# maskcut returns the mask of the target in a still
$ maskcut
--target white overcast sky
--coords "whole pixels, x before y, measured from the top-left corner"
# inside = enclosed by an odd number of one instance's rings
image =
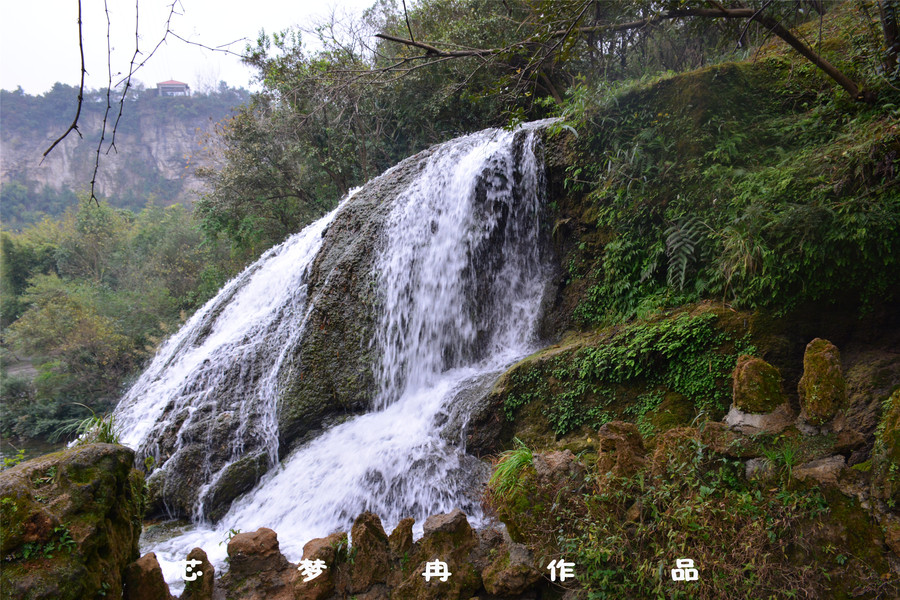
[[[29,94],[42,94],[58,81],[72,85],[78,85],[80,73],[77,20],[78,0],[0,0],[0,88],[13,91],[19,85]],[[359,14],[376,0],[178,0],[171,28],[182,37],[212,47],[243,38],[254,42],[261,28],[270,33],[296,25],[307,25],[336,9],[339,14]],[[249,87],[253,73],[235,57],[198,48],[171,37],[134,77],[149,88],[158,82],[172,79],[188,83],[195,90],[203,84],[223,80],[234,86]],[[81,0],[88,88],[105,88],[107,83],[107,23],[103,0]],[[126,72],[135,48],[135,0],[106,0],[110,12],[114,85]],[[163,36],[171,0],[139,0],[139,49],[147,55]],[[241,53],[247,42],[242,40],[231,47]]]

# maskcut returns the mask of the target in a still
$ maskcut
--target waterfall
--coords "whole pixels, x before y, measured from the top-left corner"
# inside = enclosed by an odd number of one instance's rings
[[[262,452],[271,465],[278,458],[278,437],[275,419],[278,375],[305,322],[307,268],[322,245],[322,233],[337,213],[337,209],[269,251],[231,281],[162,346],[150,365],[119,403],[114,414],[122,443],[137,449],[140,457],[150,457],[159,468],[152,476],[163,477],[175,469],[195,469],[199,484],[196,495],[197,516],[203,517],[204,493],[231,463],[254,451]],[[216,427],[226,430],[217,434],[228,439],[226,447],[212,453],[210,439]]]
[[[180,584],[176,565],[194,545],[203,547],[214,563],[223,563],[228,530],[252,531],[264,525],[277,531],[284,555],[298,561],[307,540],[349,528],[356,515],[368,509],[380,516],[388,532],[402,518],[415,517],[419,533],[425,517],[460,506],[476,524],[481,520],[480,496],[489,468],[465,452],[464,439],[441,434],[459,396],[496,378],[508,365],[534,349],[537,323],[548,270],[540,227],[544,186],[539,140],[533,124],[514,131],[487,130],[442,144],[426,155],[415,178],[392,198],[377,241],[373,265],[377,316],[372,344],[377,358],[372,368],[377,385],[370,411],[336,424],[294,450],[230,507],[214,527],[200,520],[174,538],[144,543],[143,551],[155,551],[173,588]],[[322,245],[322,233],[335,218],[334,212],[272,250],[222,290],[172,338],[117,410],[119,422],[127,424],[126,442],[140,446],[146,456],[158,450],[160,433],[173,428],[175,421],[187,422],[199,410],[232,411],[242,415],[226,462],[263,448],[265,441],[275,439],[278,377],[317,299],[307,292],[304,274]],[[239,372],[242,387],[233,404],[203,409],[210,398]],[[248,357],[260,352],[268,357],[261,366]],[[173,450],[177,455],[187,436],[181,434]],[[276,457],[278,450],[265,446],[266,457]],[[205,489],[215,482],[215,473],[206,477]],[[335,211],[347,210],[350,199]]]

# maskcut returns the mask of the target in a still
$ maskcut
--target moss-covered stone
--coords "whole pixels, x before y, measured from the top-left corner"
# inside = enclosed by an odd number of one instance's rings
[[[829,421],[846,405],[847,399],[846,383],[843,375],[839,350],[831,342],[817,337],[807,345],[803,361],[804,372],[797,387],[801,405],[801,415],[809,422],[815,425],[821,425]]]
[[[357,517],[351,530],[353,545],[351,551],[354,558],[350,573],[349,593],[354,594],[364,592],[374,585],[387,583],[391,568],[391,556],[388,537],[378,516],[370,512],[364,512]]]
[[[542,573],[536,569],[530,556],[521,545],[514,545],[503,549],[491,564],[486,567],[482,573],[485,590],[490,594],[501,597],[516,597],[521,595],[538,583],[542,577]]]
[[[3,532],[2,554],[4,563],[0,573],[4,597],[27,599],[79,600],[121,590],[123,573],[127,565],[137,558],[143,508],[143,475],[133,468],[134,452],[126,447],[109,444],[92,444],[77,447],[27,461],[0,473],[0,504]]]
[[[883,402],[883,412],[876,433],[876,439],[872,454],[871,463],[872,478],[871,491],[873,496],[884,501],[895,510],[900,506],[900,386]]]
[[[598,473],[603,475],[608,473],[615,477],[630,477],[646,466],[645,450],[642,436],[635,424],[619,421],[614,421],[605,424],[600,428],[597,434],[600,441],[597,468]]]
[[[743,355],[737,359],[737,363],[733,372],[733,403],[739,410],[749,413],[769,413],[786,401],[786,397],[782,390],[780,373],[776,368],[760,358]]]

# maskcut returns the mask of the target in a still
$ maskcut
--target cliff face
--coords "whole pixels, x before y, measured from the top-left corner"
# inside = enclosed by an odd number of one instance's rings
[[[191,202],[203,185],[195,173],[197,167],[212,165],[212,156],[209,145],[217,122],[227,119],[241,99],[237,94],[225,99],[217,97],[160,98],[147,95],[137,100],[127,102],[114,139],[116,145],[110,146],[118,106],[113,106],[108,119],[94,193],[107,197],[115,205],[142,205],[151,197],[164,204]],[[103,128],[105,97],[88,96],[79,119],[80,136],[73,132],[42,160],[42,154],[67,127],[75,108],[74,96],[68,104],[50,96],[34,97],[3,91],[3,125],[0,129],[2,156],[0,163],[0,183],[18,182],[33,191],[44,189],[82,191],[89,188]]]

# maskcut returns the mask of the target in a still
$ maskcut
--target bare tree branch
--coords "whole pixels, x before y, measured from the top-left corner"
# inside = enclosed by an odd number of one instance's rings
[[[100,154],[105,137],[107,126],[109,113],[112,107],[111,101],[112,85],[112,59],[111,36],[111,23],[107,0],[104,0],[104,7],[107,23],[107,53],[108,81],[106,95],[106,105],[102,125],[100,138],[97,147],[94,167],[90,184],[90,200],[93,200],[99,207],[99,202],[95,194],[96,181],[100,162]]]
[[[79,91],[77,102],[76,114],[72,122],[64,133],[52,143],[48,149],[43,153],[41,163],[54,148],[74,130],[81,138],[82,136],[78,128],[78,122],[83,104],[84,88],[84,82],[86,71],[85,66],[83,40],[82,19],[82,7],[81,0],[78,0],[78,21],[79,45],[81,61],[81,73]]]
[[[410,38],[410,40],[415,41],[411,28],[409,20],[408,13],[405,0],[402,0],[402,4],[403,6],[405,19]]]
[[[138,63],[139,56],[143,54],[140,49],[140,30],[139,0],[135,0],[135,49],[130,61],[128,73],[117,85],[125,84],[119,102],[119,110],[112,128],[111,138],[105,154],[109,155],[113,151],[117,152],[116,136],[134,74],[143,67],[167,39],[169,35],[185,43],[215,52],[220,52],[243,58],[243,55],[230,50],[230,46],[245,40],[244,38],[214,47],[187,40],[172,30],[173,16],[181,14],[175,10],[181,5],[180,0],[173,0],[169,7],[169,13],[166,20],[164,33],[151,52]],[[90,184],[90,199],[99,204],[95,193],[100,163],[100,158],[109,122],[109,113],[112,107],[111,96],[113,86],[112,79],[112,50],[110,36],[111,23],[107,0],[103,0],[107,23],[107,58],[108,68],[107,105],[102,122],[100,138],[97,147],[92,178]],[[82,20],[82,2],[78,0],[78,14],[79,46],[81,58],[81,77],[75,118],[69,128],[42,154],[42,161],[64,139],[74,130],[82,138],[78,125],[83,102],[84,93],[85,67]]]

